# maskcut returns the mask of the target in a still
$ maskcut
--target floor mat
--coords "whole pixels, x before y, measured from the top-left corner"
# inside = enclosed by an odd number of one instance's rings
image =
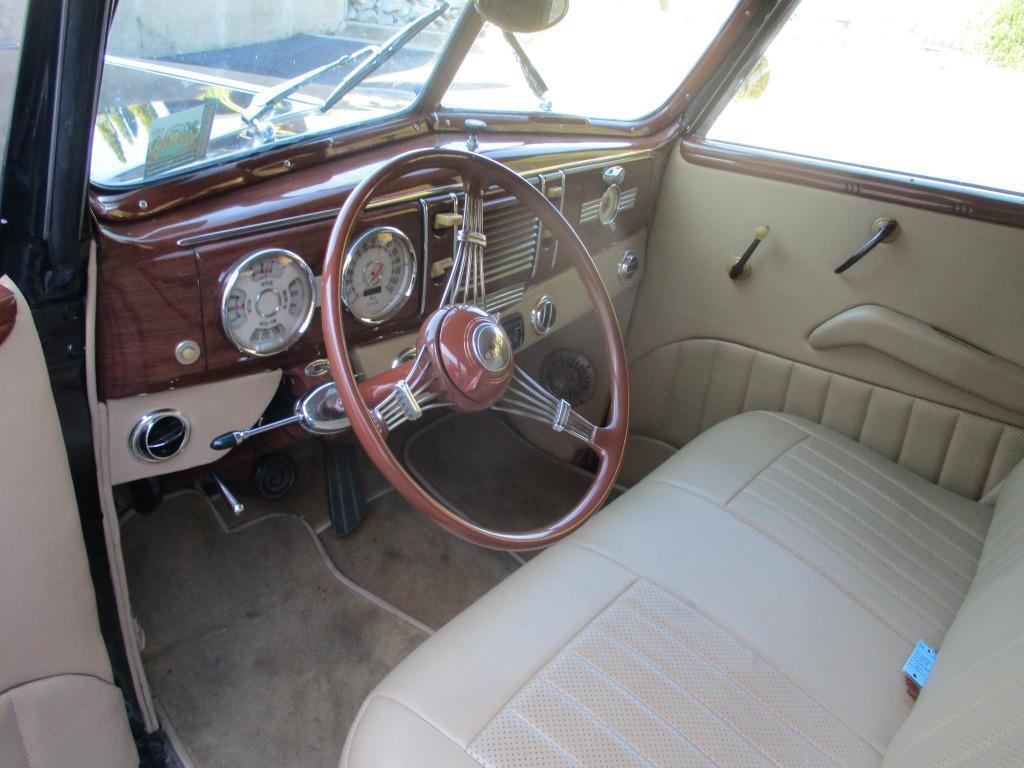
[[[311,445],[296,446],[290,453],[300,469],[296,486],[282,502],[269,502],[254,495],[240,481],[238,495],[247,508],[241,517],[225,515],[227,526],[234,528],[261,516],[280,512],[282,508],[306,518],[321,535],[321,540],[335,563],[345,575],[361,586],[435,629],[442,626],[517,568],[519,564],[507,554],[484,549],[467,543],[444,531],[418,513],[399,496],[361,451],[358,455],[368,501],[366,518],[353,533],[342,539],[333,539],[329,529],[323,459],[317,441],[308,441]]]
[[[518,531],[536,528],[566,514],[582,497],[591,483],[593,476],[534,447],[494,413],[486,412],[471,414],[455,414],[431,424],[413,436],[406,444],[405,461],[410,470],[442,503],[479,524],[499,530]]]
[[[336,766],[349,725],[364,697],[380,679],[426,637],[423,633],[343,586],[326,569],[311,538],[298,520],[278,516],[230,534],[221,529],[206,498],[188,491],[168,499],[153,515],[129,519],[122,533],[133,605],[147,637],[143,657],[153,689],[199,768],[281,765],[315,768]]]
[[[381,492],[369,503],[367,519],[351,537],[337,541],[325,530],[314,540],[310,532],[326,520],[321,463],[312,460],[301,463],[299,485],[283,501],[272,503],[247,495],[245,515],[235,519],[219,504],[219,518],[207,498],[191,490],[168,496],[152,515],[127,517],[121,531],[132,602],[146,638],[143,657],[156,697],[199,768],[269,765],[335,767],[352,718],[366,695],[380,679],[426,637],[425,633],[344,585],[331,573],[331,567],[432,627],[439,627],[518,567],[508,555],[476,548],[450,536],[420,517],[392,491]],[[318,544],[330,555],[331,566],[322,558]]]
[[[356,531],[341,540],[324,534],[323,541],[332,558],[349,578],[433,628],[441,627],[520,566],[506,553],[483,549],[463,541],[441,529],[412,508],[394,491],[380,497],[369,505],[367,517]]]

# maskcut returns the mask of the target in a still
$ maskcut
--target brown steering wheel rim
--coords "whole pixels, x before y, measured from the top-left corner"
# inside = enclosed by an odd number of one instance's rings
[[[584,244],[563,216],[542,193],[515,172],[490,158],[456,149],[422,149],[399,155],[367,175],[349,195],[336,219],[327,249],[323,273],[321,316],[325,341],[333,377],[354,433],[376,466],[407,502],[440,527],[469,542],[497,550],[527,550],[547,546],[575,530],[599,508],[610,493],[622,461],[628,425],[628,379],[624,345],[609,295]],[[340,288],[344,258],[363,208],[384,185],[410,173],[441,169],[456,171],[467,191],[482,194],[495,183],[532,211],[559,242],[560,252],[567,255],[584,285],[598,320],[610,371],[611,397],[607,426],[598,428],[593,446],[600,458],[599,468],[587,492],[567,515],[533,530],[514,532],[493,530],[471,522],[439,503],[407,473],[390,449],[366,403],[351,368],[343,325],[343,311]]]

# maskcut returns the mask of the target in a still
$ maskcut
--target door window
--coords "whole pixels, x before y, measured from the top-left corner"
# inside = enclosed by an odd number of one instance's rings
[[[1009,191],[1024,191],[1024,152],[1020,147],[1024,129],[1024,0],[960,0],[951,3],[932,0],[803,0],[705,136],[709,139]]]

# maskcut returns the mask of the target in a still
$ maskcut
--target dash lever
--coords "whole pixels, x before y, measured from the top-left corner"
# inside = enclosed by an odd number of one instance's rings
[[[250,437],[292,424],[297,424],[311,434],[320,435],[334,434],[348,428],[350,423],[345,414],[338,395],[336,385],[332,380],[316,387],[305,394],[295,403],[293,415],[248,429],[228,432],[218,436],[211,441],[210,446],[212,450],[226,450],[235,448]]]
[[[225,450],[235,448],[250,437],[291,424],[300,422],[303,418],[299,413],[286,418],[262,424],[250,429],[234,431],[222,434],[212,440],[209,447],[214,450]]]

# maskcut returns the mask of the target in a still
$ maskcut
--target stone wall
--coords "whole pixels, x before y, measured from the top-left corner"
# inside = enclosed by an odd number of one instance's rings
[[[141,57],[157,57],[222,49],[281,39],[298,34],[337,34],[343,31],[347,20],[348,0],[119,0],[107,52],[119,55]]]
[[[349,4],[347,18],[350,22],[395,27],[401,26],[438,6],[442,0],[348,0]],[[450,9],[437,24],[447,30],[451,28],[457,19],[466,0],[449,0]],[[438,29],[437,25],[430,29]]]

